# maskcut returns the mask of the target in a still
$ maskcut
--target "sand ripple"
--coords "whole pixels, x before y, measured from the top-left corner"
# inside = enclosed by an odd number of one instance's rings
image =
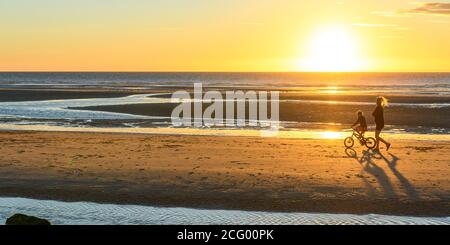
[[[128,205],[101,204],[82,202],[69,203],[65,202],[37,200],[21,198],[0,198],[0,222],[4,223],[7,217],[15,213],[24,213],[49,219],[53,224],[72,224],[76,225],[87,224],[129,224],[133,225],[142,224],[194,224],[259,225],[331,225],[361,225],[365,224],[378,225],[450,225],[450,217],[439,218],[425,217],[392,216],[371,214],[367,215],[327,214],[301,213],[278,213],[223,210],[205,210],[182,208],[169,208]]]

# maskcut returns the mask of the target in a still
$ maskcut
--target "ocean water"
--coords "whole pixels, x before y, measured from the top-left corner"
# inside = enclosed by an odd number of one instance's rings
[[[319,97],[314,99],[298,97],[280,100],[281,112],[289,111],[280,115],[281,129],[294,129],[307,130],[314,129],[323,130],[327,129],[340,130],[346,129],[353,120],[355,110],[363,109],[369,114],[373,106],[372,98],[377,95],[403,96],[401,101],[394,101],[389,105],[392,116],[388,115],[386,133],[450,134],[450,73],[178,73],[118,73],[104,72],[78,73],[58,72],[25,73],[15,72],[13,73],[0,73],[0,88],[53,89],[75,88],[80,90],[96,88],[116,90],[138,91],[158,88],[173,91],[186,87],[192,88],[193,83],[202,82],[204,87],[228,89],[260,89],[265,90],[278,89],[288,93],[294,92],[306,95],[316,94],[323,95],[348,94],[357,95],[343,100],[332,101]],[[82,107],[142,104],[155,104],[170,103],[170,99],[159,94],[140,94],[123,97],[108,98],[73,99],[38,101],[0,102],[0,123],[12,125],[32,125],[76,127],[145,127],[171,127],[170,117],[134,113],[85,110]],[[300,113],[291,114],[293,108]],[[423,99],[416,100],[417,95]]]
[[[67,108],[74,107],[103,106],[108,105],[144,104],[155,103],[161,103],[170,102],[170,99],[152,98],[152,94],[139,94],[124,97],[112,98],[75,99],[61,100],[34,101],[14,102],[4,102],[0,103],[0,116],[16,117],[40,119],[112,119],[149,119],[154,117],[143,116],[120,113],[83,110],[69,109]]]
[[[136,89],[147,88],[152,88],[160,86],[171,86],[175,87],[192,86],[193,83],[200,82],[209,87],[250,87],[259,88],[263,87],[282,88],[295,88],[299,90],[323,89],[327,90],[330,87],[337,86],[343,91],[356,91],[361,93],[368,91],[387,91],[411,94],[439,94],[446,95],[450,94],[450,73],[203,73],[193,72],[189,73],[183,72],[78,72],[9,72],[0,72],[0,87],[41,87],[52,88],[59,87],[63,88],[72,87],[96,87],[119,88],[132,88]]]
[[[89,202],[66,202],[46,200],[40,200],[21,198],[8,198],[2,197],[0,201],[0,224],[4,224],[7,218],[16,213],[21,213],[47,219],[56,225],[81,225],[85,224],[100,225],[450,225],[450,217],[419,217],[397,216],[370,214],[366,215],[338,214],[304,213],[263,212],[227,210],[210,210],[183,208],[172,208],[131,205],[101,204]]]

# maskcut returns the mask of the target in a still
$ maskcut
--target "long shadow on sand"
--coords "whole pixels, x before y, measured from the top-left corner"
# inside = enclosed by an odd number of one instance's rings
[[[396,199],[398,198],[393,185],[390,179],[387,175],[386,172],[375,163],[376,160],[382,160],[386,163],[393,174],[398,180],[401,186],[405,191],[408,197],[412,200],[416,201],[420,199],[419,195],[415,188],[408,180],[408,179],[401,174],[396,167],[400,159],[393,154],[389,153],[390,160],[384,155],[382,153],[368,150],[363,150],[361,158],[360,158],[354,149],[348,148],[344,151],[349,157],[353,158],[363,167],[362,172],[369,174],[376,179],[380,186],[384,194],[387,198]],[[361,177],[367,189],[370,196],[376,196],[377,191],[372,182],[362,174]]]
[[[401,174],[397,169],[396,167],[399,159],[398,157],[390,153],[388,154],[392,159],[390,160],[387,158],[382,154],[380,154],[381,158],[388,164],[388,166],[394,175],[399,181],[402,187],[405,191],[409,198],[415,201],[420,200],[419,194],[412,184],[410,183],[408,179]]]

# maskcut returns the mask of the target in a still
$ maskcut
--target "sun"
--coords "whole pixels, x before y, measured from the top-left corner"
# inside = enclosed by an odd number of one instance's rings
[[[358,56],[358,44],[355,37],[347,29],[340,27],[328,27],[316,31],[313,35],[307,47],[307,57],[300,61],[300,69],[305,71],[326,72],[336,72],[359,71],[362,67],[362,61]]]

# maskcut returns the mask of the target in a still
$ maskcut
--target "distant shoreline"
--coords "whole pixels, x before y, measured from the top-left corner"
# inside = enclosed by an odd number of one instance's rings
[[[156,73],[154,74],[163,73],[184,73],[188,74],[197,73],[201,74],[202,73],[220,74],[233,73],[247,73],[252,74],[256,73],[263,74],[280,73],[280,74],[284,73],[289,74],[289,73],[296,74],[296,73],[301,74],[384,74],[421,74],[435,74],[444,73],[442,74],[450,73],[450,71],[364,71],[330,72],[304,71],[0,71],[0,73],[151,73]]]

